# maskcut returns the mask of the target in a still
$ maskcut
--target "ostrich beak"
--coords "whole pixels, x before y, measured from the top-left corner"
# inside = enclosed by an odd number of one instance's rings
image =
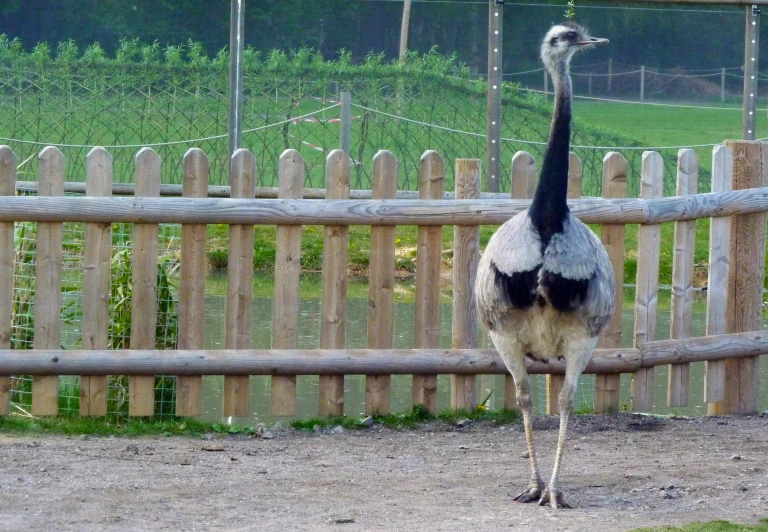
[[[589,46],[604,43],[608,43],[609,41],[608,39],[604,38],[587,37],[585,40],[573,43],[573,45],[578,46]]]

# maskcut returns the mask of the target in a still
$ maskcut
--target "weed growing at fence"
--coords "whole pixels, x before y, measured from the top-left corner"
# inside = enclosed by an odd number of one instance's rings
[[[73,436],[83,435],[106,436],[169,436],[176,435],[180,436],[199,437],[207,433],[215,432],[210,423],[201,422],[191,419],[167,419],[159,417],[151,418],[128,418],[120,419],[114,416],[104,417],[81,417],[74,415],[62,415],[55,417],[44,417],[36,418],[14,415],[0,417],[0,432],[19,434],[59,434]]]
[[[436,416],[431,414],[423,405],[416,405],[409,411],[402,413],[372,416],[374,423],[390,428],[401,429],[412,429],[429,422],[439,421],[453,425],[465,420],[472,422],[485,422],[496,426],[517,423],[520,419],[520,415],[517,411],[507,410],[489,410],[479,407],[473,412],[450,410],[441,413]],[[361,418],[345,416],[327,416],[294,421],[289,425],[294,429],[301,430],[329,429],[338,426],[348,429],[363,429],[368,428],[361,423]]]

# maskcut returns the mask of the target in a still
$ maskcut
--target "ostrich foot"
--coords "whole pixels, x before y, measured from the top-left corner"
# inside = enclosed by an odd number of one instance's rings
[[[542,494],[543,485],[535,485],[526,490],[521,493],[514,498],[515,501],[523,503],[527,503],[539,500],[541,498]]]
[[[545,488],[538,503],[541,506],[550,505],[554,509],[565,508],[570,509],[572,508],[564,499],[563,493],[558,489],[554,490],[550,490],[550,488]]]

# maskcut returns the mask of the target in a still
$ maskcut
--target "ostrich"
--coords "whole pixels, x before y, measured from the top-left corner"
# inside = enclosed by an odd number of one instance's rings
[[[570,508],[564,499],[558,479],[566,438],[568,421],[573,408],[577,380],[590,359],[600,333],[609,321],[614,309],[615,281],[608,255],[598,238],[581,222],[571,214],[566,203],[568,174],[572,91],[569,64],[574,52],[608,40],[591,37],[580,25],[569,22],[553,26],[546,35],[541,46],[541,58],[554,81],[555,99],[553,116],[539,181],[531,206],[505,223],[491,238],[479,264],[475,289],[478,312],[516,384],[518,403],[522,411],[531,472],[530,485],[514,499],[520,502],[538,501],[540,505]],[[564,360],[566,365],[565,381],[559,398],[560,414],[560,429],[551,480],[546,487],[539,472],[533,441],[531,418],[530,380],[525,365],[525,358],[543,362],[553,359]]]

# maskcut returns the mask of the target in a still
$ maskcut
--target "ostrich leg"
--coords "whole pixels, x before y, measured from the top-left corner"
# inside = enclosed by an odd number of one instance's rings
[[[540,498],[539,505],[549,505],[553,508],[572,508],[565,501],[559,483],[559,474],[566,442],[568,422],[573,410],[577,381],[590,359],[596,343],[596,339],[592,338],[581,344],[581,349],[570,352],[582,353],[567,360],[566,365],[566,373],[562,390],[559,396],[560,418],[560,425],[554,465],[551,480]]]
[[[530,464],[530,482],[527,490],[519,494],[514,500],[525,503],[537,500],[541,497],[544,487],[544,483],[540,475],[534,445],[531,417],[532,411],[532,401],[530,395],[530,379],[526,372],[524,376],[519,377],[513,373],[514,378],[517,390],[517,400],[523,415],[525,434]]]

